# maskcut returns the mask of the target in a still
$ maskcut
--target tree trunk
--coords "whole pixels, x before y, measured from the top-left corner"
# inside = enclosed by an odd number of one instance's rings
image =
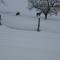
[[[45,20],[47,20],[47,14],[45,14]]]
[[[40,29],[40,18],[38,18],[38,26],[37,30],[39,33]]]

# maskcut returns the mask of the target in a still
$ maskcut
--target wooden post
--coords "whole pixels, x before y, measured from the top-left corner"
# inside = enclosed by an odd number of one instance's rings
[[[0,16],[0,26],[1,24],[1,14]]]
[[[38,26],[37,30],[39,33],[40,29],[40,16],[38,19]]]

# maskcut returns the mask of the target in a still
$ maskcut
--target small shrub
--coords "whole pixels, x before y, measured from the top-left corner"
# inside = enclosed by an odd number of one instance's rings
[[[18,12],[17,11],[16,16],[20,15],[20,12]]]

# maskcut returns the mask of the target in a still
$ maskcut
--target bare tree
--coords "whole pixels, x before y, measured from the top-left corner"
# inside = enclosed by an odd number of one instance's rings
[[[28,0],[29,4],[29,9],[33,9],[34,8],[38,10],[41,10],[39,11],[45,15],[45,19],[47,19],[47,15],[50,13],[57,14],[57,8],[56,7],[58,6],[58,2],[60,1],[57,0]],[[60,7],[60,6],[59,5],[59,7]]]

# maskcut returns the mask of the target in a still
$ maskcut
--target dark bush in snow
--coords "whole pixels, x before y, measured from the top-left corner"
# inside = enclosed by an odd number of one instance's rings
[[[20,12],[18,12],[17,11],[16,16],[20,15]]]
[[[36,15],[36,16],[40,16],[41,14],[41,12],[37,12]]]

